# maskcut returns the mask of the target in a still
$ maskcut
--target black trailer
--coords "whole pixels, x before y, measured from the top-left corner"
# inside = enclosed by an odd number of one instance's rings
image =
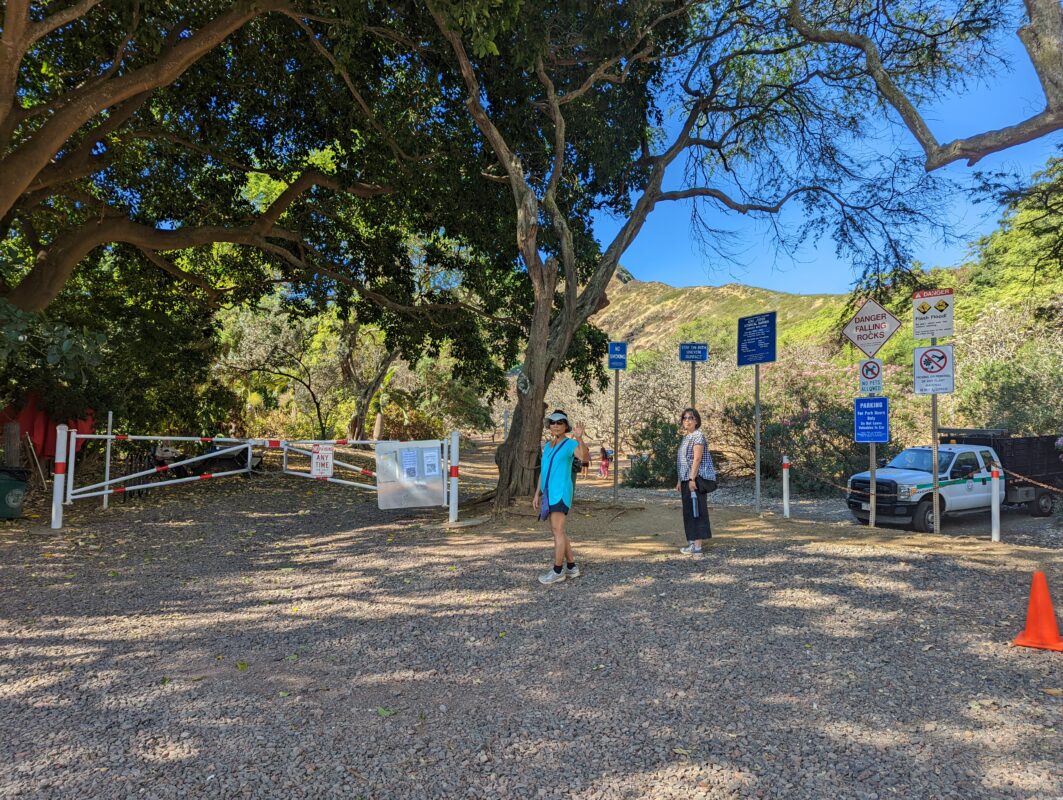
[[[940,444],[983,445],[993,448],[1001,460],[1006,482],[1006,503],[1027,503],[1030,514],[1034,516],[1048,516],[1052,511],[1054,499],[1063,489],[1063,454],[1055,448],[1056,436],[1011,436],[1006,430],[992,429],[940,428]]]

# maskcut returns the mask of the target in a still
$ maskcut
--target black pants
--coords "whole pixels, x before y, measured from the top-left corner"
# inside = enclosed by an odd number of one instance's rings
[[[695,492],[693,496],[697,497],[698,517],[694,518],[692,496],[688,482],[684,481],[681,485],[683,518],[686,537],[687,541],[711,539],[711,532],[707,502],[707,494]]]

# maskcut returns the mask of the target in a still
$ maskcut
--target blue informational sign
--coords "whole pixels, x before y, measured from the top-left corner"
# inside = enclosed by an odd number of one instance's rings
[[[627,342],[608,342],[608,369],[613,370],[625,370],[627,361]]]
[[[889,402],[887,397],[865,397],[854,399],[854,439],[856,443],[888,443],[890,439],[889,432]]]
[[[738,319],[737,366],[743,366],[774,362],[776,358],[776,311],[764,313]]]
[[[682,362],[703,362],[708,361],[709,351],[707,343],[684,342],[679,344],[679,360]]]

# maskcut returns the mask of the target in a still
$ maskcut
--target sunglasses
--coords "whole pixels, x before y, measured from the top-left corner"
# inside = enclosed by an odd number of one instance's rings
[[[681,417],[681,421],[692,420],[696,419],[691,415],[684,415]]]
[[[549,421],[550,426],[551,425],[566,425],[566,422],[563,420],[559,420],[555,421]]]

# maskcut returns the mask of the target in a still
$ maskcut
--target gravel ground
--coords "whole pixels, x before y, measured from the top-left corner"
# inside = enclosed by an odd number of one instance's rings
[[[673,508],[631,512],[632,524],[663,533],[659,550],[640,558],[614,558],[588,540],[612,535],[606,513],[574,514],[572,526],[587,558],[584,577],[549,588],[534,582],[547,557],[546,538],[526,519],[514,518],[451,534],[437,528],[438,512],[388,514],[338,486],[299,487],[270,476],[162,495],[153,504],[120,506],[105,516],[80,510],[60,535],[40,527],[0,527],[0,730],[0,798],[184,797],[383,798],[1055,798],[1063,797],[1063,698],[1044,690],[1063,688],[1063,655],[1007,646],[1022,624],[1032,564],[1043,563],[1059,597],[1063,568],[1054,552],[1028,550],[1020,557],[985,558],[776,537],[730,539],[727,528],[766,526],[766,521],[717,509],[714,548],[702,561],[678,555]]]

